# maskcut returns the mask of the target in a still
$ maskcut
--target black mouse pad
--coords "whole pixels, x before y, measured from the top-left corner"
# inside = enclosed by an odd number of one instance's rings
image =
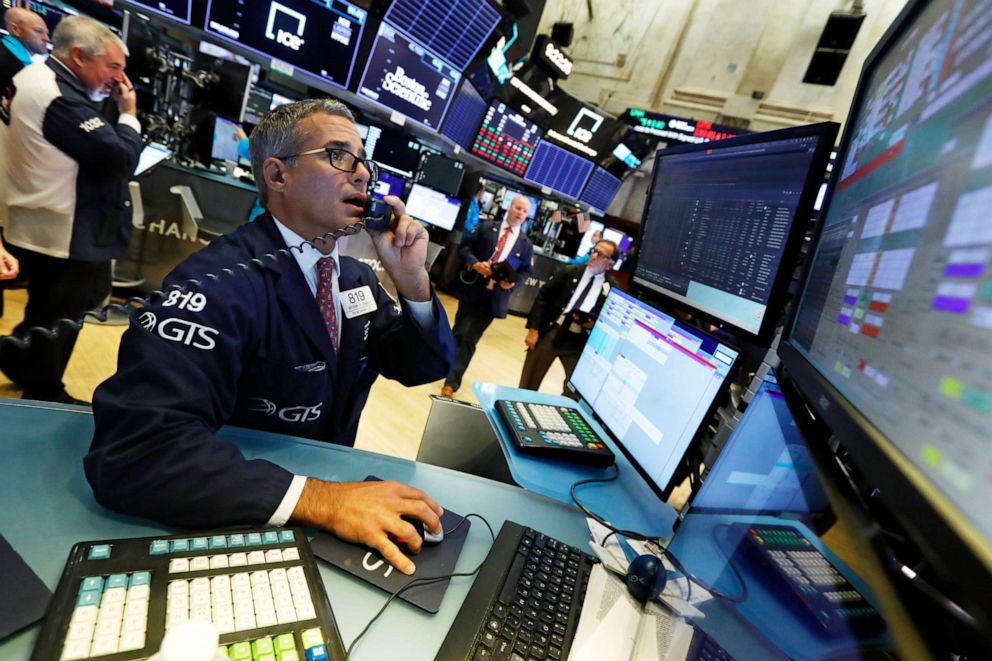
[[[0,593],[12,597],[0,599],[0,640],[43,618],[52,595],[49,589],[0,534]]]
[[[443,542],[436,544],[424,544],[419,554],[410,556],[416,566],[416,572],[410,577],[394,569],[384,561],[379,553],[367,546],[345,542],[326,532],[318,532],[311,542],[311,547],[315,556],[386,591],[391,594],[413,579],[450,575],[454,570],[472,522],[446,509],[441,521],[445,532]],[[437,613],[451,578],[446,578],[415,586],[401,593],[398,597],[430,613]]]

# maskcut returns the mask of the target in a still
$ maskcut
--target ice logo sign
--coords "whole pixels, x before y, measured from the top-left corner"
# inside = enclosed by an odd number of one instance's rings
[[[298,52],[304,43],[303,34],[306,23],[306,16],[277,2],[272,2],[270,7],[265,34],[267,38]],[[277,17],[282,25],[295,27],[295,31],[288,31],[276,25]]]
[[[567,130],[567,134],[584,143],[588,143],[599,128],[605,118],[583,107],[576,115]],[[582,125],[584,120],[588,120],[585,126]]]

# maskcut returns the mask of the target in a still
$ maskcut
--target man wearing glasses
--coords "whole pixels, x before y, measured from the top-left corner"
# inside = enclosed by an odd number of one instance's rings
[[[93,405],[96,431],[84,468],[98,501],[113,509],[189,528],[290,524],[323,528],[344,539],[373,546],[398,570],[411,574],[415,566],[387,536],[391,534],[416,553],[422,538],[400,515],[416,516],[437,533],[442,509],[422,491],[394,482],[333,483],[295,474],[264,460],[246,460],[238,449],[217,439],[213,432],[226,423],[353,446],[359,419],[374,380],[381,374],[412,386],[443,378],[453,359],[453,338],[444,310],[433,293],[425,268],[427,232],[407,214],[399,197],[385,197],[393,216],[390,230],[372,233],[373,244],[401,299],[396,304],[382,288],[370,266],[339,254],[335,239],[313,240],[362,221],[369,179],[375,175],[375,164],[367,160],[350,111],[336,100],[318,99],[281,106],[263,119],[251,136],[250,150],[259,196],[266,213],[187,259],[167,279],[162,303],[136,310],[121,343],[118,372],[97,389]],[[184,284],[192,277],[202,283],[169,292],[168,285]],[[236,273],[214,280],[202,276],[226,269]],[[248,270],[234,266],[260,259]]]
[[[527,350],[519,387],[538,391],[545,375],[557,357],[566,370],[562,394],[569,395],[568,384],[596,318],[611,287],[617,284],[607,273],[615,262],[619,252],[618,244],[608,240],[599,240],[589,254],[587,265],[567,266],[558,271],[539,291],[527,320],[525,342]]]

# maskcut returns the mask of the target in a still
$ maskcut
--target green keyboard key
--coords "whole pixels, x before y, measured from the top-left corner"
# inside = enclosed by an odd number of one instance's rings
[[[274,640],[274,648],[276,652],[281,652],[289,650],[296,650],[295,640],[293,634],[289,633],[285,633],[277,636]]]
[[[243,641],[232,644],[229,649],[228,654],[231,661],[251,661],[252,657],[252,652],[251,645],[248,641]]]
[[[274,656],[273,640],[269,637],[264,637],[254,641],[252,644],[252,648],[253,658],[257,660],[261,656],[266,654]]]

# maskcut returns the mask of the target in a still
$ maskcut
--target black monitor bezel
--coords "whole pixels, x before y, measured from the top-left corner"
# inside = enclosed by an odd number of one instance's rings
[[[804,423],[819,429],[820,433],[807,436],[807,442],[820,444],[823,450],[833,453],[830,443],[837,442],[874,490],[870,496],[903,527],[903,531],[942,578],[949,581],[955,601],[980,619],[978,625],[986,638],[992,626],[992,610],[987,596],[992,593],[992,564],[986,564],[969,543],[969,535],[981,535],[975,528],[963,532],[942,516],[940,507],[953,508],[959,517],[961,512],[947,500],[936,506],[913,482],[926,479],[876,427],[838,391],[792,342],[792,333],[798,318],[799,304],[810,280],[809,268],[802,278],[795,304],[789,314],[778,350],[781,361],[779,378],[794,415],[804,414]],[[837,163],[844,163],[853,137],[850,130],[867,96],[869,79],[878,64],[926,7],[928,0],[910,0],[880,40],[866,60],[860,76],[838,152]],[[831,177],[823,205],[823,219],[829,211],[834,191],[840,177]],[[810,248],[811,264],[824,224],[820,221],[815,229]]]
[[[597,413],[593,405],[569,379],[568,387],[581,398],[584,412],[591,416],[609,437],[615,447],[620,450],[647,485],[661,500],[668,501],[675,489],[680,486],[685,476],[684,472],[685,460],[693,448],[698,446],[703,433],[719,407],[725,401],[730,386],[734,381],[743,362],[742,353],[739,347],[727,341],[678,318],[659,308],[655,304],[618,287],[616,290],[657,311],[673,318],[677,324],[693,332],[702,334],[719,344],[733,350],[737,354],[724,379],[702,417],[699,425],[684,450],[677,466],[665,487],[660,487],[649,473]]]
[[[837,135],[838,125],[831,121],[759,133],[749,134],[717,141],[659,149],[656,153],[651,184],[648,191],[637,238],[637,246],[643,246],[645,227],[650,227],[651,206],[654,190],[661,172],[659,160],[667,157],[805,137],[817,136],[821,138],[812,159],[781,256],[778,271],[773,281],[762,321],[756,332],[738,325],[731,320],[722,318],[712,311],[697,308],[690,301],[675,297],[672,293],[638,275],[641,259],[637,259],[631,278],[633,284],[680,307],[687,309],[719,326],[746,338],[762,341],[770,340],[779,324],[781,311],[788,297],[788,287],[801,250],[805,234],[813,217],[813,206]]]

